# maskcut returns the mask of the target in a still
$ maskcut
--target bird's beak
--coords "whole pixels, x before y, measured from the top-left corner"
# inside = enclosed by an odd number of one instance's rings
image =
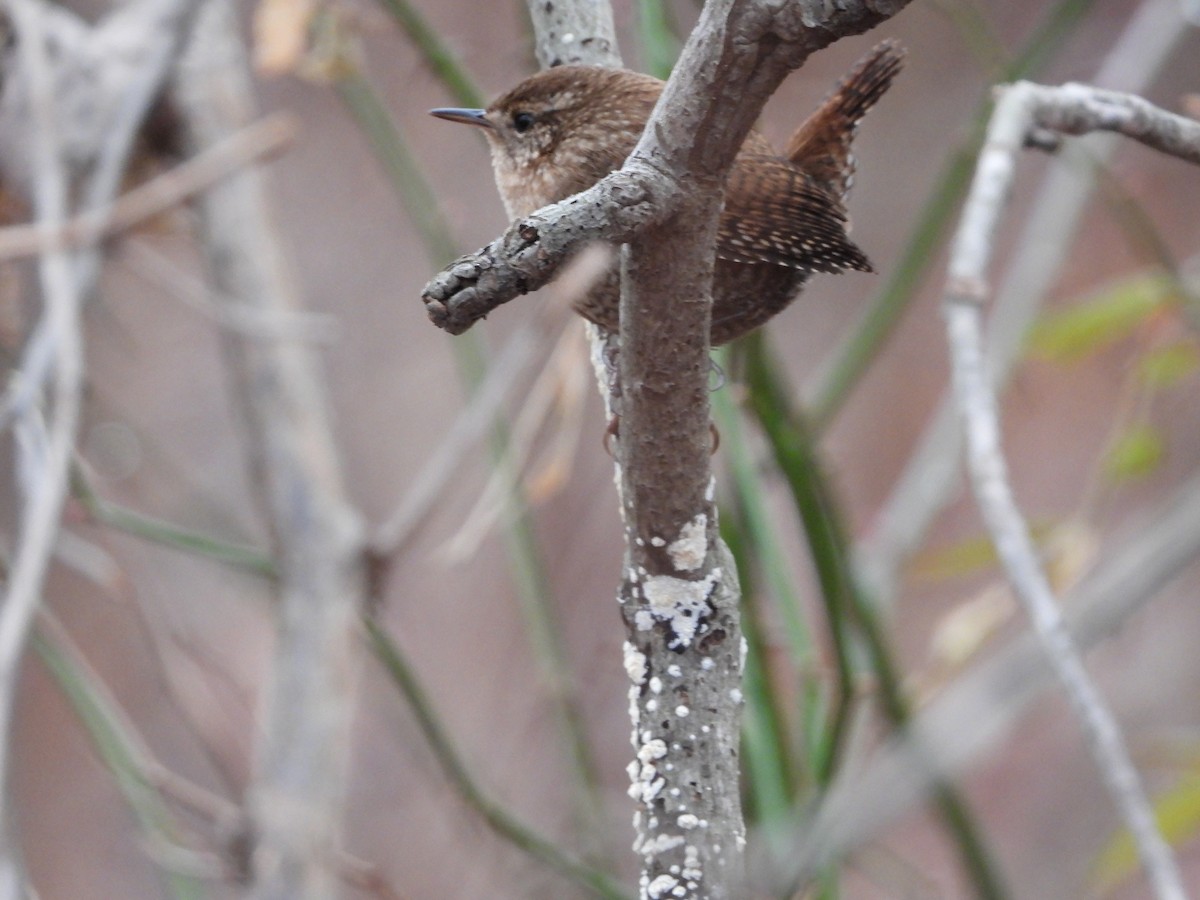
[[[482,109],[452,108],[437,108],[430,110],[430,115],[446,120],[490,128],[494,127],[486,117],[486,110]]]

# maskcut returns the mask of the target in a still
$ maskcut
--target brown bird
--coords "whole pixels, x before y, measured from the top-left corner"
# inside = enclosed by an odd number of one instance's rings
[[[789,141],[785,157],[778,156],[764,136],[752,130],[741,148],[728,177],[717,243],[711,335],[712,345],[723,344],[762,325],[791,302],[813,272],[874,271],[865,254],[847,237],[848,217],[844,204],[855,172],[851,144],[860,120],[884,93],[902,66],[905,51],[892,40],[877,45],[799,128]],[[622,165],[636,145],[663,87],[662,80],[625,70],[583,66],[561,66],[530,76],[485,109],[434,109],[432,116],[482,126],[489,143],[496,182],[509,216],[514,220],[586,189]],[[609,331],[618,328],[619,282],[616,267],[574,305],[578,313]]]

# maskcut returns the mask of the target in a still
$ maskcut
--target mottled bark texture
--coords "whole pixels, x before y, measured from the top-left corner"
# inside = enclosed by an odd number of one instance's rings
[[[813,51],[842,36],[863,32],[902,8],[906,2],[847,4],[836,10],[817,2],[778,4],[714,0],[705,9],[634,153],[622,168],[590,190],[525,218],[481,253],[460,259],[426,289],[425,300],[435,323],[459,332],[500,304],[545,283],[573,250],[594,239],[623,245],[619,381],[612,400],[619,419],[617,452],[626,536],[626,558],[620,598],[628,636],[625,653],[636,759],[630,764],[631,796],[637,801],[635,849],[642,855],[641,897],[730,898],[742,896],[744,843],[738,764],[743,646],[738,616],[739,590],[731,556],[718,537],[710,461],[713,445],[708,406],[709,343],[715,239],[725,176],[762,106],[781,81]],[[600,46],[588,29],[596,5],[530,1],[542,65],[579,59],[569,55],[577,45]],[[617,65],[615,53],[585,61]]]

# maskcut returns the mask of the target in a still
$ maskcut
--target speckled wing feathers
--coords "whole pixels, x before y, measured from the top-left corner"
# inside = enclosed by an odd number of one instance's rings
[[[905,51],[895,42],[885,41],[873,49],[792,136],[785,159],[767,154],[764,140],[749,141],[735,162],[726,185],[725,208],[718,232],[718,258],[734,262],[782,266],[804,272],[836,273],[850,269],[873,271],[867,256],[847,237],[848,219],[844,204],[855,169],[850,147],[860,120],[887,90],[902,65]]]
[[[717,254],[720,259],[744,263],[765,263],[811,272],[835,273],[849,269],[872,271],[866,255],[846,237],[846,215],[840,203],[820,187],[812,177],[786,160],[775,157],[741,154],[727,180],[725,208],[719,224]]]

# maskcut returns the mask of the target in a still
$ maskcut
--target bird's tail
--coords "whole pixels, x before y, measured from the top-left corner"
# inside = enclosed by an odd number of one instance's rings
[[[821,105],[796,131],[789,142],[786,155],[834,196],[844,201],[851,186],[855,165],[851,147],[859,122],[887,90],[902,67],[906,51],[897,41],[887,40],[874,47],[840,83]]]

